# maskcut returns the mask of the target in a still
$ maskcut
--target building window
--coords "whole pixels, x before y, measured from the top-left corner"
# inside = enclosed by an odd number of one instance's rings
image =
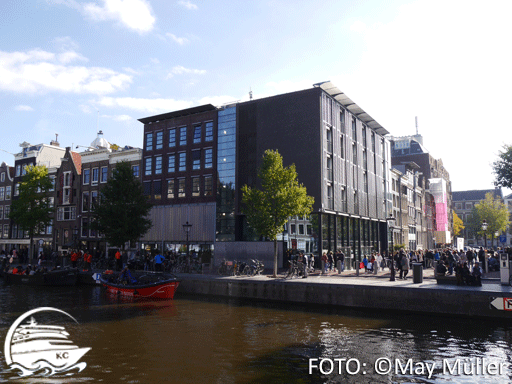
[[[371,140],[372,150],[375,154],[376,149],[375,144],[375,133],[373,130],[371,133]]]
[[[192,180],[192,195],[193,197],[197,197],[200,196],[200,178],[198,177],[193,177]]]
[[[206,122],[205,129],[205,140],[206,142],[211,141],[213,141],[213,122]]]
[[[180,146],[186,145],[187,143],[187,127],[181,127],[180,130]]]
[[[342,125],[342,129],[345,122],[345,112],[342,108],[340,111],[340,124]]]
[[[204,167],[207,168],[212,168],[213,164],[213,150],[212,148],[208,148],[206,149],[205,150],[205,163]]]
[[[333,193],[333,189],[332,185],[327,185],[327,201],[328,209],[334,209]]]
[[[81,227],[81,236],[84,237],[88,237],[89,233],[88,234],[89,227],[88,222],[88,218],[82,218]]]
[[[204,177],[204,195],[207,196],[212,196],[213,194],[213,179],[211,175],[209,175]]]
[[[18,177],[21,175],[21,165],[17,165],[16,167],[16,171],[15,176]]]
[[[91,194],[91,207],[93,210],[96,206],[98,202],[98,191],[92,191]]]
[[[108,167],[102,167],[101,170],[101,180],[100,178],[101,183],[103,183],[107,182],[108,174]]]
[[[161,174],[162,172],[162,156],[156,156],[155,159],[155,174]]]
[[[462,204],[460,203],[456,203],[455,206],[457,210],[461,210],[462,208]]]
[[[92,184],[95,185],[98,183],[99,179],[99,169],[97,168],[93,168],[92,171]]]
[[[180,178],[179,180],[178,178],[178,198],[183,198],[186,196],[185,191],[185,180],[184,178]]]
[[[364,190],[364,192],[368,193],[368,175],[366,171],[364,172],[363,173],[363,180],[364,186],[363,184]]]
[[[174,128],[170,129],[169,130],[169,139],[168,146],[171,147],[175,147],[176,145],[176,129]]]
[[[363,166],[365,170],[368,169],[367,158],[367,153],[366,149],[363,148]]]
[[[170,154],[168,160],[168,173],[172,173],[175,172],[175,163],[176,161],[175,154]]]
[[[327,146],[327,150],[332,153],[333,146],[332,139],[332,131],[329,127],[327,130],[326,128],[326,134]]]
[[[145,175],[148,176],[152,174],[152,157],[151,159],[150,157],[145,159]]]
[[[146,150],[148,151],[152,151],[153,149],[153,133],[147,133],[146,136]]]
[[[2,172],[0,175],[0,182],[4,182],[5,180],[5,172]]]
[[[32,164],[28,164],[24,166],[22,166],[22,176],[26,175],[28,167]]]
[[[5,192],[5,187],[0,187],[0,201],[3,201],[4,200]]]
[[[143,185],[143,192],[145,196],[149,196],[151,193],[151,182],[144,182]]]
[[[164,148],[163,147],[163,131],[158,131],[160,132],[156,132],[156,141],[155,148],[156,150]]]
[[[135,177],[139,177],[139,165],[134,165],[132,166],[133,174]]]
[[[18,196],[19,194],[19,183],[16,183],[14,189],[14,196]]]
[[[196,150],[192,151],[192,168],[193,170],[197,170],[200,169],[201,151],[202,150]]]
[[[10,200],[11,198],[11,186],[6,186],[5,193],[5,200]]]
[[[57,210],[57,220],[60,221],[64,221],[75,220],[76,216],[76,207],[74,206],[70,206],[66,207],[59,207]]]
[[[201,136],[202,132],[201,131],[201,125],[197,125],[195,126],[194,127],[194,135],[193,142],[194,144],[202,142],[201,141]]]
[[[367,139],[366,128],[364,125],[362,129],[362,133],[363,145],[365,149],[367,146]]]
[[[304,235],[304,224],[299,224],[298,227],[298,234],[300,235]]]
[[[357,165],[357,147],[355,143],[355,141],[352,145],[353,159],[353,164],[356,165]]]
[[[4,219],[3,218],[4,207],[0,205],[0,220]]]
[[[49,200],[49,207],[52,208],[54,207],[54,197],[49,197],[48,200],[49,198],[48,202]]]
[[[179,155],[179,172],[186,171],[186,152],[180,152]]]
[[[344,136],[343,133],[340,137],[340,158],[343,159],[345,158],[344,141]]]
[[[156,200],[160,200],[161,199],[162,189],[162,185],[161,180],[157,180],[153,182],[153,193],[154,197]]]
[[[4,209],[4,216],[7,220],[9,218],[10,212],[10,206],[8,205],[6,205]]]
[[[296,224],[290,224],[290,234],[296,234]]]
[[[473,204],[470,202],[466,202],[465,205],[465,209],[468,210],[472,209],[473,208]]]
[[[50,176],[51,187],[50,187],[49,191],[54,191],[55,189],[55,180],[56,180],[55,176]]]
[[[63,204],[68,204],[70,203],[71,189],[72,188],[66,187],[63,190]]]
[[[83,192],[82,201],[82,212],[86,212],[89,211],[90,201],[90,199],[89,192]]]
[[[83,184],[89,184],[90,182],[90,169],[84,169],[83,172]]]
[[[174,199],[175,197],[175,184],[174,179],[171,179],[167,181],[167,198],[170,199]]]
[[[352,139],[355,141],[357,141],[357,136],[356,125],[356,121],[354,117],[352,120]]]

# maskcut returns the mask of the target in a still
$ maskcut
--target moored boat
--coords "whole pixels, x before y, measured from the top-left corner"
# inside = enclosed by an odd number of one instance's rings
[[[4,284],[19,284],[37,286],[66,286],[75,285],[77,282],[77,269],[66,269],[58,269],[53,271],[41,272],[30,275],[24,274],[15,274],[8,272],[3,272]]]
[[[180,282],[173,274],[142,271],[137,271],[133,272],[128,270],[124,270],[120,273],[103,273],[100,278],[101,283],[105,286],[110,293],[138,298],[142,298],[173,299],[176,290]]]

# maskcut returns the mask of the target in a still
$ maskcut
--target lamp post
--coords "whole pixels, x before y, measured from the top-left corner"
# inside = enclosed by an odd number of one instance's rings
[[[498,249],[499,243],[498,244],[499,239],[499,235],[500,235],[499,231],[496,231],[494,235],[495,235],[496,241],[496,250]]]
[[[189,251],[189,233],[191,229],[192,225],[193,224],[189,224],[188,221],[184,224],[183,223],[183,228],[186,234],[186,248],[187,248],[186,252],[187,266],[190,266]],[[189,271],[190,273],[190,268]]]
[[[392,224],[395,220],[391,213],[390,216],[386,219],[388,226],[389,229],[391,229],[391,252],[389,253],[389,249],[387,254],[391,254],[390,255],[390,281],[395,281],[395,270],[394,266],[393,247],[393,230],[394,226]]]
[[[79,248],[78,247],[78,229],[76,225],[75,226],[73,230],[73,244],[75,249]]]
[[[486,233],[488,226],[488,225],[485,219],[482,221],[482,225],[481,227],[484,232],[484,247],[487,248],[487,244]]]

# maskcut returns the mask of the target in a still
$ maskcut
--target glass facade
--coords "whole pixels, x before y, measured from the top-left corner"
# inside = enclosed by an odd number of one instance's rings
[[[218,177],[217,200],[216,237],[217,241],[235,241],[235,181],[236,157],[236,106],[226,108],[218,112],[218,146],[217,161]]]

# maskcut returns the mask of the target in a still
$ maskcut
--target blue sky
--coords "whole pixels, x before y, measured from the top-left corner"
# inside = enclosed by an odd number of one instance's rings
[[[6,152],[17,153],[21,142],[49,143],[57,132],[61,146],[87,146],[95,139],[98,126],[108,141],[121,145],[142,146],[142,125],[136,119],[207,103],[218,105],[234,100],[247,100],[250,88],[256,98],[312,87],[314,83],[331,80],[394,136],[415,134],[415,115],[425,144],[435,158],[441,158],[451,177],[453,190],[493,188],[491,166],[503,144],[512,144],[512,131],[506,115],[512,102],[510,94],[512,59],[510,47],[512,2],[492,0],[484,4],[478,1],[421,0],[415,1],[279,1],[129,0],[1,0],[0,7],[2,15],[0,41],[0,126],[4,134],[0,146],[0,161],[13,165],[14,157]]]

